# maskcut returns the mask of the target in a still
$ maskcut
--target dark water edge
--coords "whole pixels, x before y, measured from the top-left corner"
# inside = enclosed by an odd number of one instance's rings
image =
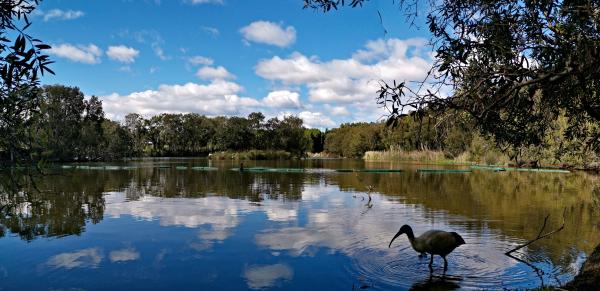
[[[599,244],[583,265],[578,275],[571,281],[565,285],[565,288],[569,290],[596,290],[600,289],[600,244]]]

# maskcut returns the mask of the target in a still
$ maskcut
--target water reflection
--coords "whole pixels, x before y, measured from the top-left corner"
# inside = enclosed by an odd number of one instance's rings
[[[245,271],[243,275],[247,282],[248,287],[252,289],[261,289],[269,287],[273,287],[278,281],[283,280],[290,281],[293,277],[294,273],[291,267],[285,264],[278,263],[280,264],[268,265],[257,265],[249,266]]]
[[[104,256],[99,248],[90,248],[72,252],[62,253],[51,257],[46,264],[54,268],[63,268],[67,269],[78,268],[94,268],[98,267]]]
[[[460,278],[455,278],[443,276],[438,277],[436,276],[429,276],[429,278],[421,282],[417,282],[411,286],[410,290],[451,290],[456,290],[460,288]]]
[[[30,275],[39,276],[90,269],[105,269],[116,285],[125,279],[114,274],[120,265],[128,266],[121,275],[136,276],[157,284],[172,282],[156,273],[169,269],[178,270],[180,281],[199,287],[214,286],[220,289],[313,287],[318,288],[349,288],[360,278],[372,283],[372,289],[400,288],[526,288],[538,286],[540,282],[530,267],[504,255],[505,251],[536,236],[544,217],[550,213],[549,230],[561,223],[563,208],[567,211],[567,222],[564,230],[523,250],[519,257],[544,271],[546,283],[566,282],[577,270],[585,256],[600,239],[598,232],[598,178],[585,174],[493,173],[475,173],[467,175],[446,175],[418,174],[409,170],[402,174],[291,173],[240,173],[227,171],[203,172],[153,168],[146,165],[134,171],[66,171],[57,176],[43,177],[36,181],[37,191],[30,185],[17,192],[1,192],[0,201],[5,206],[0,220],[0,248],[29,251],[24,264],[43,265],[55,271]],[[445,277],[441,277],[443,263],[435,261],[433,277],[429,277],[428,260],[422,260],[410,249],[408,240],[403,236],[391,250],[387,244],[399,226],[405,223],[413,225],[416,236],[431,228],[458,231],[468,243],[448,256],[449,269]],[[0,257],[0,269],[19,280],[17,256]],[[203,272],[197,286],[188,281],[195,272]],[[72,279],[65,287],[86,287],[85,283]],[[328,162],[330,167],[345,168],[349,166]],[[368,185],[375,187],[370,197],[366,195]],[[80,237],[76,244],[70,235]],[[54,240],[37,240],[37,238],[58,238]],[[317,275],[310,275],[319,265]],[[229,165],[217,165],[226,170]],[[15,242],[20,237],[24,245]]]
[[[139,259],[140,257],[140,253],[134,248],[124,248],[126,249],[115,250],[110,252],[109,257],[111,262],[121,262],[134,261]]]

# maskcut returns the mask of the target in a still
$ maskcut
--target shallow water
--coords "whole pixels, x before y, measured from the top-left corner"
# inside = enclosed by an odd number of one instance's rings
[[[445,289],[473,289],[532,288],[544,284],[559,285],[571,279],[600,238],[600,179],[585,173],[530,173],[524,172],[416,173],[416,169],[431,166],[339,160],[280,162],[246,162],[246,167],[257,166],[321,169],[305,173],[254,173],[229,171],[237,165],[231,162],[211,162],[204,159],[154,159],[128,162],[128,170],[55,170],[16,190],[6,191],[0,197],[0,205],[12,205],[0,215],[0,290],[99,289],[187,289],[200,290],[280,289],[293,290],[372,290],[434,288]],[[442,258],[435,257],[433,274],[428,271],[428,259],[420,259],[410,247],[406,236],[399,237],[389,249],[387,244],[402,224],[410,224],[417,235],[431,228],[460,232],[467,243],[448,255],[449,269],[444,275]],[[514,254],[529,265],[506,256],[504,252],[537,236],[546,215],[550,215],[546,232],[562,225],[564,212],[565,229]],[[402,168],[402,173],[332,173],[323,169]],[[210,166],[219,167],[219,171],[181,170],[175,166]],[[373,186],[370,203],[367,193],[367,186]]]

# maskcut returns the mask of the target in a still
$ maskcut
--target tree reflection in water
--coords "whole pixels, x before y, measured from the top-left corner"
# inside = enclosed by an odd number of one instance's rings
[[[122,193],[124,201],[134,203],[146,198],[144,206],[158,208],[151,215],[160,216],[162,200],[154,198],[200,198],[218,196],[241,201],[234,203],[242,211],[250,211],[254,207],[264,210],[270,221],[283,222],[298,218],[297,203],[323,193],[312,193],[313,186],[333,188],[354,193],[368,193],[367,184],[375,189],[372,195],[381,195],[377,203],[398,203],[423,209],[423,221],[435,221],[442,212],[445,217],[459,216],[466,218],[459,221],[448,219],[447,223],[485,237],[491,231],[497,232],[511,243],[518,244],[536,235],[545,215],[550,214],[549,224],[559,225],[565,208],[567,219],[565,229],[551,239],[542,240],[528,247],[527,253],[544,253],[553,263],[567,269],[576,268],[579,254],[572,249],[589,252],[600,239],[597,229],[600,220],[598,216],[598,177],[582,173],[552,174],[508,172],[504,173],[475,173],[467,175],[427,175],[415,173],[409,166],[406,172],[398,174],[290,173],[241,173],[224,170],[208,172],[145,167],[132,170],[110,171],[60,171],[58,175],[41,176],[35,184],[25,183],[16,191],[3,190],[0,195],[0,205],[3,209],[0,218],[0,237],[15,234],[24,240],[31,241],[39,237],[51,237],[83,234],[89,223],[96,224],[103,220],[107,206],[107,193]],[[332,201],[329,209],[321,211],[310,211],[309,218],[325,224],[315,224],[316,230],[291,226],[272,233],[259,233],[257,239],[266,247],[270,247],[268,237],[292,237],[297,234],[315,245],[346,248],[331,230],[337,229],[333,224],[326,228],[327,220],[335,215],[335,205]],[[206,246],[229,237],[236,225],[224,225],[220,228],[204,230],[199,234]],[[428,279],[414,286],[438,286],[450,288],[457,283],[452,280]],[[377,216],[384,205],[373,204],[369,199],[368,206],[361,202],[363,216]],[[199,203],[219,203],[217,198],[203,200],[190,200],[190,208]],[[286,250],[279,240],[275,248],[279,251]],[[112,209],[111,216],[128,213]],[[271,201],[283,201],[278,207],[272,207]],[[323,242],[319,234],[333,239]],[[184,208],[180,208],[181,215],[186,216]]]

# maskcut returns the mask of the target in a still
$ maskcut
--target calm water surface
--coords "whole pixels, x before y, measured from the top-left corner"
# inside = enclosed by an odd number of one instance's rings
[[[379,290],[436,287],[440,289],[475,289],[530,288],[546,284],[559,285],[571,279],[600,238],[600,178],[584,173],[560,174],[555,173],[487,172],[440,174],[415,173],[416,165],[337,160],[282,162],[246,162],[246,166],[297,167],[316,169],[356,168],[403,168],[403,173],[335,173],[319,170],[307,173],[242,173],[228,170],[236,165],[230,162],[211,163],[203,159],[160,159],[128,162],[128,170],[58,170],[15,191],[2,191],[0,205],[12,205],[0,215],[0,290],[182,289],[209,290],[272,289],[301,290]],[[442,258],[436,257],[432,275],[427,268],[428,259],[419,259],[404,235],[388,248],[389,241],[402,224],[410,224],[417,235],[431,228],[456,231],[468,242],[448,256],[449,268],[444,276]],[[505,256],[504,252],[536,236],[545,216],[550,214],[547,231],[558,228],[565,212],[565,229],[520,251],[516,256],[530,265]],[[220,171],[177,170],[176,166],[206,166],[210,164]],[[370,204],[366,193],[369,185],[374,187]]]

